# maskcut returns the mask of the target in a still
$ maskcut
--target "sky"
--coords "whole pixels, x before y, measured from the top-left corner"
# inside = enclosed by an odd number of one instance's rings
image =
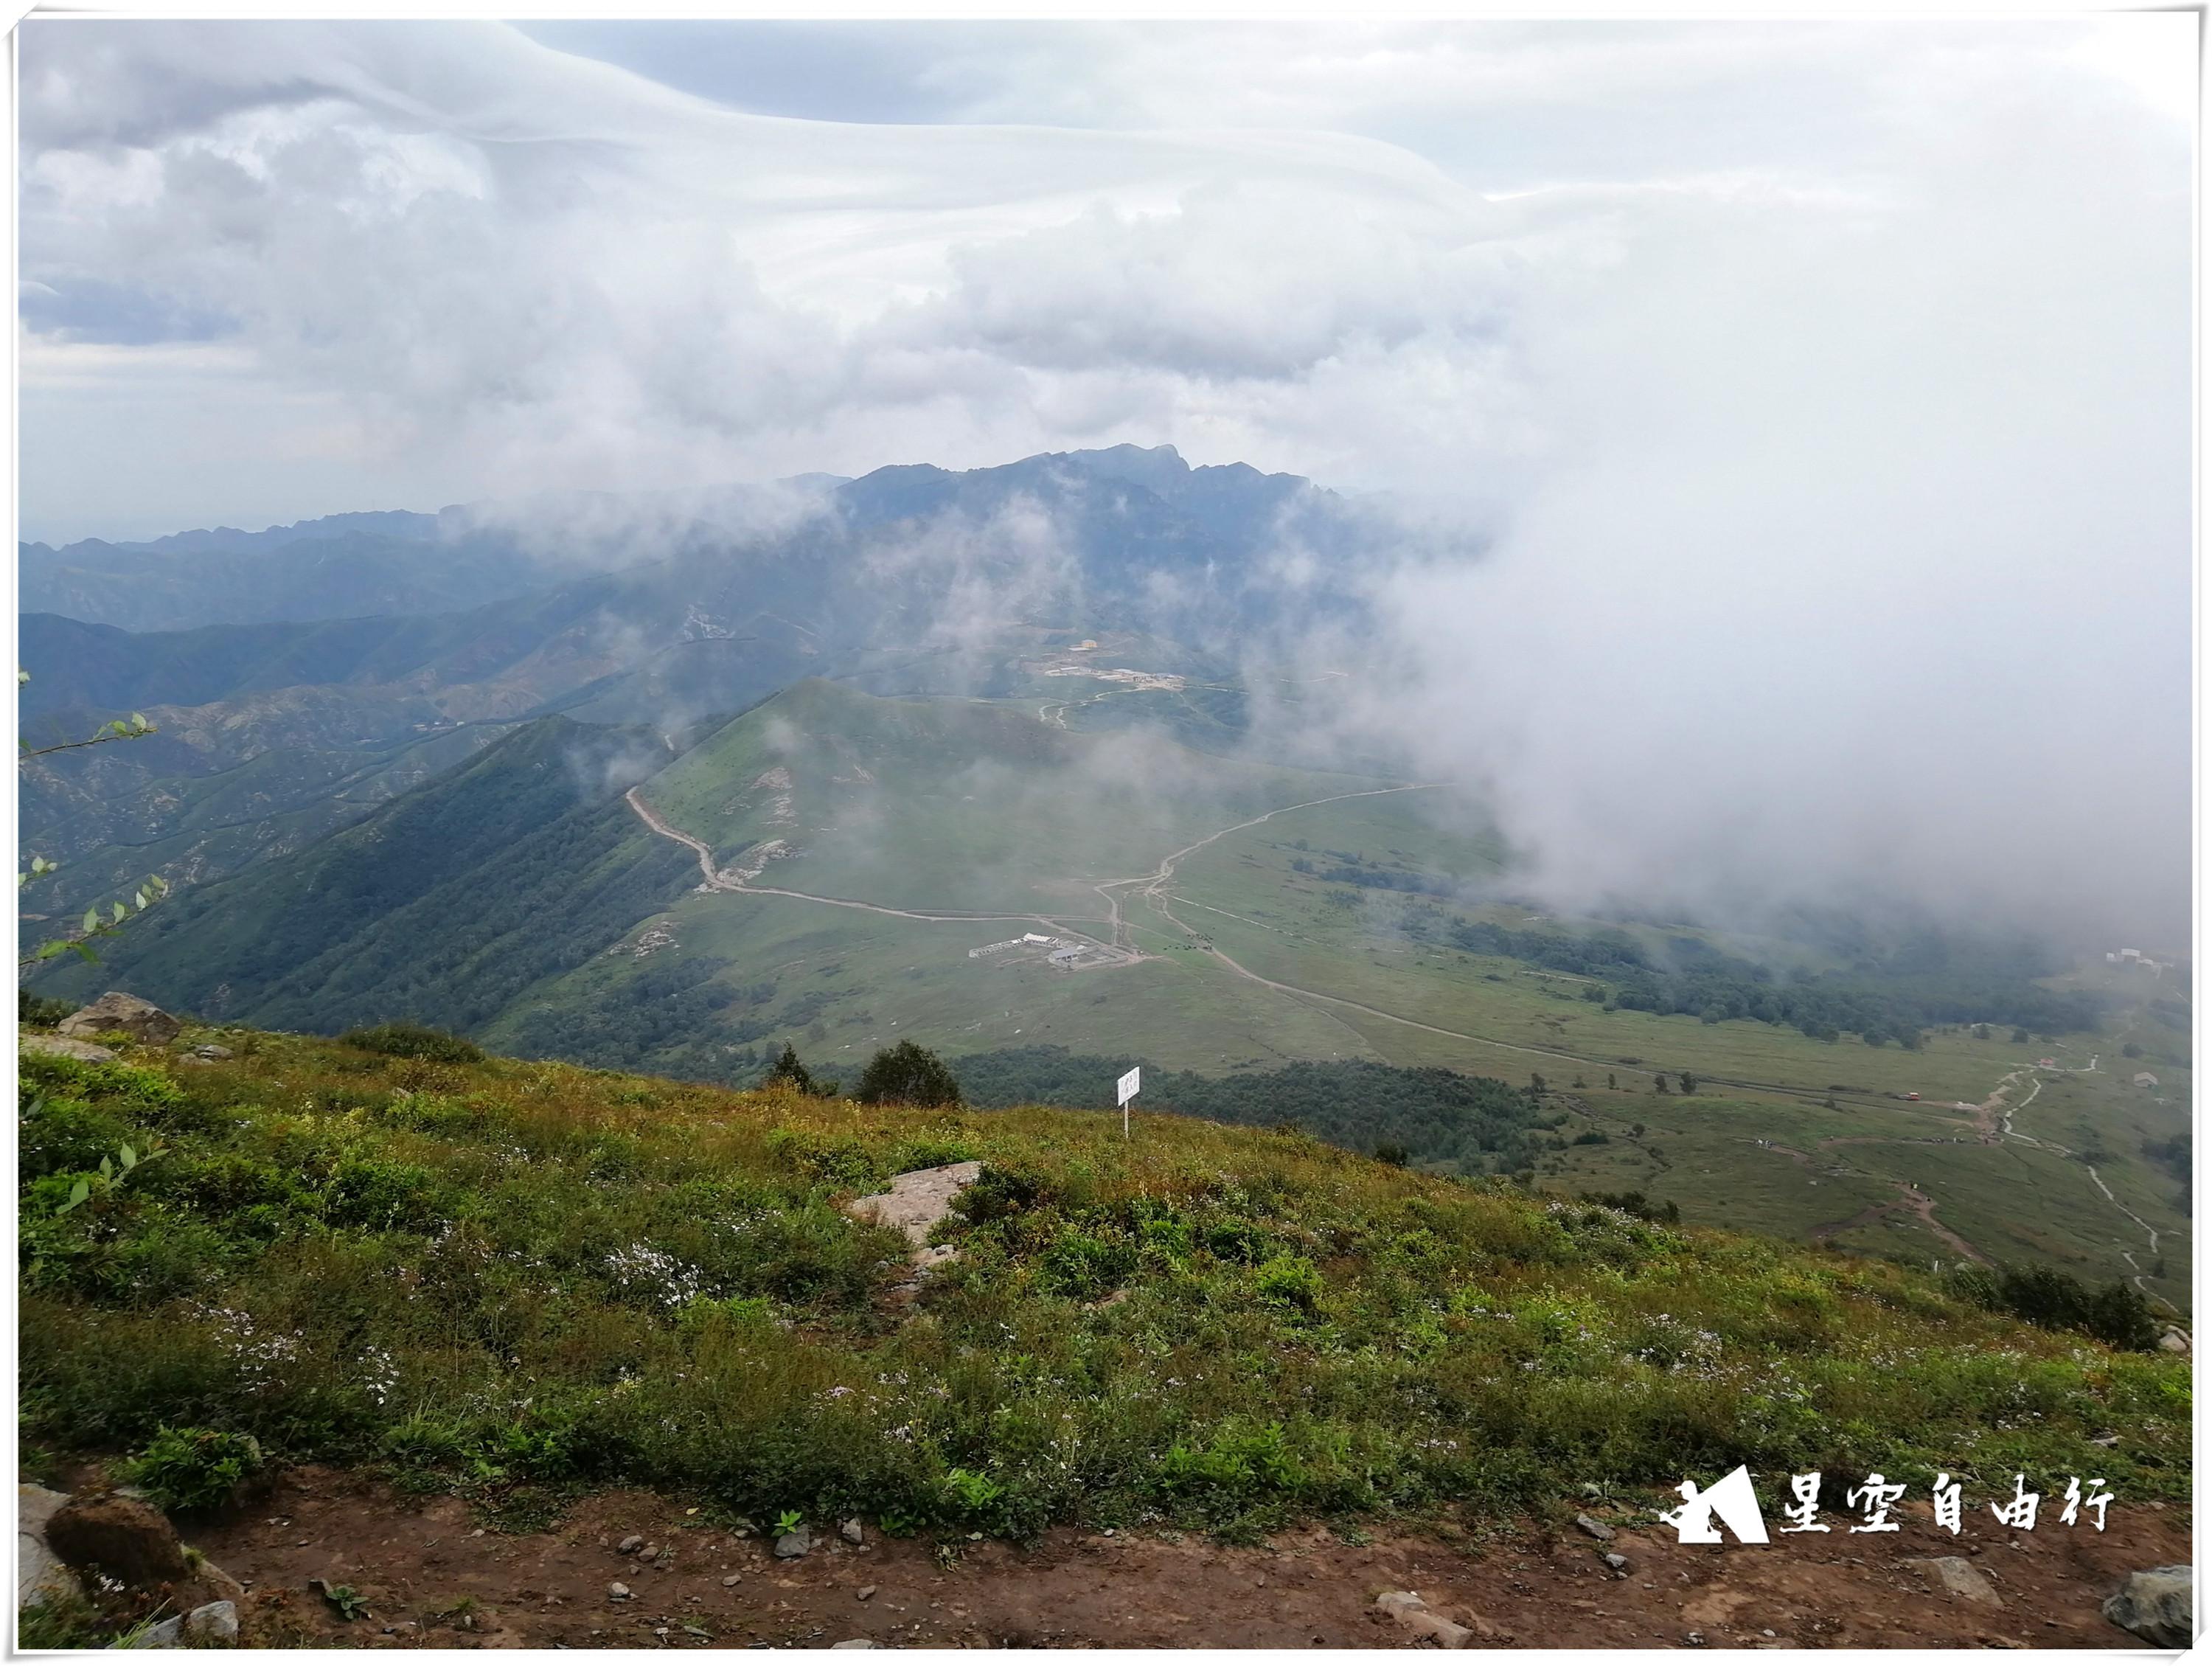
[[[691,487],[926,460],[959,468],[1084,445],[1175,443],[1194,464],[1243,460],[1494,532],[1483,562],[1379,565],[1404,676],[1371,721],[1422,738],[1430,765],[1492,781],[1567,892],[1901,872],[1939,894],[2064,903],[2103,874],[2087,915],[2154,921],[2187,881],[2191,219],[2197,19],[2185,13],[2023,22],[1362,23],[166,23],[33,18],[21,45],[21,527],[25,538],[119,538],[571,489]]]

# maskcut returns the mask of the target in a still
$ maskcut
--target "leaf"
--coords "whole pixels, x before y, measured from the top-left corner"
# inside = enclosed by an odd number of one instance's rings
[[[133,900],[136,909],[143,912],[149,905],[149,900],[146,893],[143,890],[135,893]]]
[[[112,905],[112,919],[114,922],[120,923],[127,918],[128,912],[123,903],[117,901]]]
[[[112,1177],[113,1165],[111,1158],[103,1155],[100,1160],[99,1171],[103,1177]]]
[[[126,1171],[135,1167],[139,1160],[137,1155],[131,1146],[125,1144],[119,1147],[118,1154],[122,1168]]]
[[[89,1183],[87,1179],[80,1178],[76,1183],[66,1202],[58,1210],[57,1213],[65,1213],[86,1201],[89,1195]]]
[[[97,929],[99,922],[98,911],[96,907],[87,910],[82,923],[83,931],[89,933]]]

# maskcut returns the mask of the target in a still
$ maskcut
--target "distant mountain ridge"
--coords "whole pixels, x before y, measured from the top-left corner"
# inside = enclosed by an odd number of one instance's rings
[[[217,528],[134,544],[25,545],[18,660],[33,678],[19,693],[20,731],[36,745],[69,739],[119,714],[143,710],[164,730],[160,742],[61,754],[24,771],[26,840],[66,866],[25,896],[32,913],[67,911],[149,866],[201,884],[344,823],[514,724],[550,713],[669,730],[709,713],[738,711],[807,676],[836,676],[877,694],[1011,693],[1053,644],[1104,640],[1126,664],[1212,685],[1216,721],[1237,700],[1219,691],[1240,660],[1322,610],[1341,625],[1362,609],[1352,575],[1364,526],[1343,500],[1302,477],[1233,465],[1192,468],[1171,446],[1040,454],[971,471],[897,465],[859,477],[799,477],[762,493],[680,498],[573,495],[518,508],[527,525],[488,526],[480,508],[353,513],[246,534]],[[1038,691],[1085,694],[1094,685],[1061,682]]]

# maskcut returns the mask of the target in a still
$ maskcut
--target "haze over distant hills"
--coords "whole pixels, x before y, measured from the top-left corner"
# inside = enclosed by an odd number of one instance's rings
[[[915,465],[730,492],[374,514],[26,555],[26,597],[80,596],[102,620],[34,610],[21,619],[22,730],[33,743],[68,739],[137,709],[156,735],[37,758],[21,769],[24,845],[64,865],[22,891],[27,944],[153,871],[178,890],[86,966],[51,969],[37,987],[76,996],[115,984],[208,1018],[319,1031],[402,1018],[466,1032],[502,1051],[744,1084],[787,1043],[834,1076],[900,1037],[941,1049],[997,1099],[1095,1097],[1128,1057],[1238,1118],[1261,1114],[1238,1081],[1309,1065],[1369,1096],[1310,1118],[1354,1145],[1370,1122],[1428,1165],[1645,1193],[1685,1212],[1908,1260],[1971,1251],[2058,1264],[2186,1305],[2187,1283],[2154,1243],[2186,1225],[2170,1181],[2185,1123],[2190,969],[2108,968],[2037,943],[2033,920],[1947,919],[1872,891],[1771,915],[1760,935],[1643,897],[1601,909],[1545,900],[1535,857],[1483,783],[1421,768],[1454,733],[1511,734],[1518,710],[1424,702],[1394,576],[1408,562],[1474,570],[1418,525],[1289,475],[1187,465],[1171,447],[1115,447],[961,472]],[[1542,1117],[1507,1128],[1437,1070],[1550,1085]],[[1555,674],[1516,691],[1528,710],[1571,693]]]
[[[25,733],[37,743],[70,737],[121,711],[144,710],[163,733],[141,747],[64,754],[24,775],[25,833],[67,866],[29,902],[61,909],[151,866],[178,878],[210,879],[338,825],[520,720],[546,712],[675,728],[710,713],[737,711],[801,676],[831,673],[889,692],[1009,690],[1017,660],[1056,635],[1149,644],[1148,666],[1173,674],[1220,670],[1269,638],[1324,613],[1340,629],[1358,612],[1345,569],[1361,534],[1358,513],[1308,481],[1234,466],[1190,469],[1172,447],[1050,454],[964,475],[923,465],[886,468],[854,482],[819,477],[763,494],[722,495],[716,504],[575,499],[474,514],[342,516],[258,534],[191,533],[145,545],[27,550],[21,659],[33,678],[21,696]],[[131,633],[99,620],[170,617],[225,622]]]

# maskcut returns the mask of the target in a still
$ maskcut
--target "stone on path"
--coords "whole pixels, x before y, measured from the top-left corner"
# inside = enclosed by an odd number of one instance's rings
[[[1597,1521],[1586,1514],[1578,1514],[1575,1518],[1575,1525],[1591,1536],[1602,1541],[1612,1540],[1615,1535],[1615,1530],[1609,1526]]]
[[[812,1539],[810,1532],[803,1527],[777,1538],[774,1546],[774,1554],[778,1558],[788,1560],[802,1557],[812,1548]]]
[[[197,1639],[234,1641],[239,1634],[239,1618],[237,1606],[231,1601],[218,1601],[196,1608],[185,1618],[184,1630],[186,1636]]]
[[[68,1495],[32,1483],[19,1484],[17,1566],[17,1608],[58,1601],[81,1593],[80,1583],[46,1542],[46,1525],[55,1511],[68,1501]]]
[[[1979,1568],[1963,1556],[1906,1559],[1910,1564],[1923,1567],[1936,1575],[1947,1590],[1966,1599],[1995,1609],[2002,1609],[2004,1604],[1995,1587]]]
[[[983,1168],[981,1161],[967,1161],[895,1176],[887,1191],[855,1199],[844,1206],[847,1213],[858,1220],[900,1231],[912,1247],[911,1261],[918,1267],[933,1266],[952,1258],[956,1253],[948,1246],[930,1246],[926,1243],[930,1231],[949,1213],[957,1193],[975,1182]]]
[[[1427,1636],[1442,1647],[1463,1648],[1474,1634],[1469,1629],[1430,1611],[1417,1593],[1407,1591],[1382,1592],[1376,1599],[1375,1606],[1418,1635]]]
[[[2189,1649],[2194,1641],[2191,1569],[2186,1565],[2171,1565],[2131,1573],[2118,1591],[2102,1604],[2101,1612],[2107,1620],[2160,1649]]]

